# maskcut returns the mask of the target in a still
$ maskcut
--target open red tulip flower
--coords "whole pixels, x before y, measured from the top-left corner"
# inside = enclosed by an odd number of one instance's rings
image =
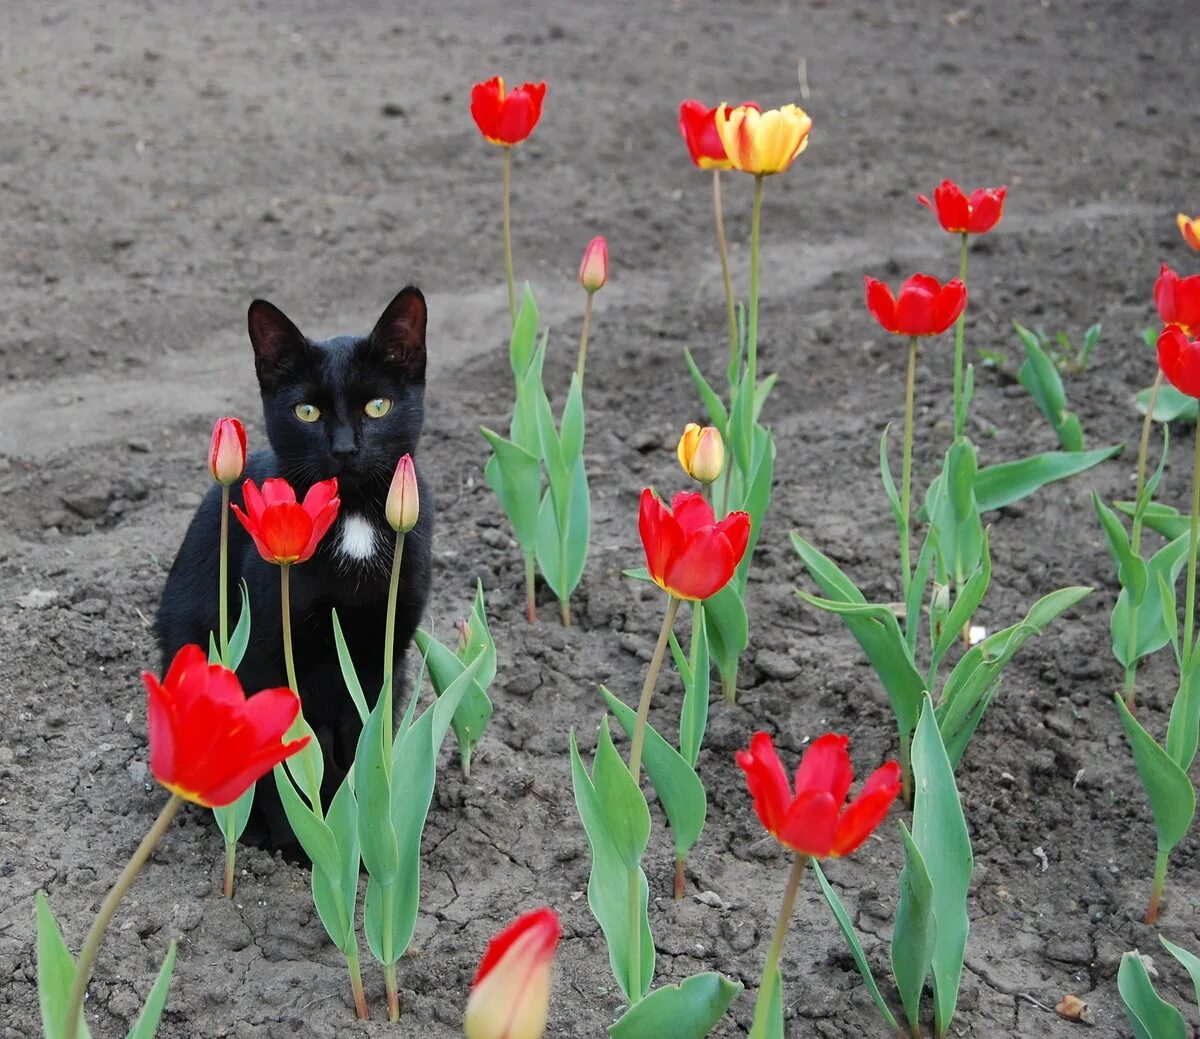
[[[1200,332],[1200,274],[1182,278],[1166,264],[1162,263],[1159,276],[1154,284],[1154,297],[1156,308],[1164,325],[1179,325],[1187,332]]]
[[[893,334],[912,336],[938,335],[946,331],[961,315],[967,303],[967,288],[960,279],[955,278],[943,285],[934,277],[918,273],[906,280],[895,298],[887,284],[870,277],[865,278],[867,307],[882,327]]]
[[[732,512],[718,523],[711,507],[699,493],[683,492],[675,495],[670,510],[649,487],[641,493],[639,529],[651,578],[671,595],[679,599],[697,601],[711,597],[728,583],[745,554],[750,532],[750,518],[747,512]]]
[[[475,84],[471,92],[471,113],[479,130],[489,142],[507,147],[519,143],[529,137],[540,119],[546,87],[545,82],[523,84],[506,93],[503,77],[496,76],[489,80]]]
[[[701,101],[689,99],[680,104],[678,126],[687,146],[692,162],[701,169],[712,169],[727,170],[732,168],[732,164],[727,156],[725,147],[716,124],[716,118],[721,106],[707,108]],[[760,110],[760,106],[753,102],[745,102],[738,107]],[[728,120],[732,106],[725,106],[724,118]]]
[[[936,214],[943,229],[949,233],[984,234],[993,229],[1002,217],[1007,188],[979,188],[968,197],[958,185],[947,179],[942,181],[934,191],[932,202],[926,195],[918,195],[917,200]]]
[[[765,828],[782,844],[800,854],[820,859],[847,855],[855,851],[882,822],[901,789],[899,764],[891,760],[873,772],[852,802],[844,804],[854,777],[847,749],[848,737],[829,733],[818,738],[805,750],[792,787],[769,734],[757,731],[752,738],[749,751],[738,751],[735,759],[744,772],[756,813]]]
[[[1194,250],[1200,251],[1200,217],[1190,217],[1183,212],[1177,214],[1177,225],[1182,236],[1187,244]]]
[[[465,1039],[539,1039],[544,1033],[548,1016],[552,963],[562,931],[557,913],[549,908],[541,908],[522,915],[492,939],[485,952],[472,985],[464,1017]]]
[[[308,744],[309,736],[285,744],[282,739],[300,711],[299,698],[286,687],[264,690],[247,698],[235,673],[221,665],[208,663],[205,653],[196,645],[186,645],[177,653],[162,683],[148,671],[142,676],[148,692],[148,724],[151,772],[165,788],[187,800],[210,808],[231,804],[269,770]]]
[[[246,509],[245,514],[235,505],[231,506],[238,519],[253,539],[264,560],[282,565],[304,562],[311,558],[322,538],[336,519],[340,505],[336,478],[318,482],[309,489],[302,503],[297,502],[295,491],[286,480],[279,478],[265,480],[261,491],[249,478],[243,485],[242,491]]]
[[[1158,362],[1163,374],[1172,385],[1183,394],[1200,399],[1200,339],[1191,339],[1186,331],[1176,323],[1165,327],[1157,341]]]

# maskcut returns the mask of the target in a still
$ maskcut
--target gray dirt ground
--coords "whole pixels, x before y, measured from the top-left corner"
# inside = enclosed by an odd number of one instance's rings
[[[257,294],[273,299],[313,335],[367,329],[399,285],[415,280],[431,299],[429,416],[422,454],[440,499],[432,623],[445,632],[482,577],[501,655],[494,720],[466,783],[446,751],[425,842],[424,911],[401,973],[408,1035],[456,1036],[467,986],[487,937],[519,910],[550,902],[565,924],[549,1035],[600,1036],[622,1004],[585,899],[587,848],[569,792],[567,730],[594,747],[599,680],[632,699],[659,623],[661,600],[618,577],[639,561],[635,499],[642,485],[681,486],[670,446],[699,409],[680,356],[688,345],[712,373],[722,363],[724,318],[711,240],[708,178],[691,167],[673,124],[680,99],[797,101],[797,59],[807,58],[811,148],[766,194],[762,359],[781,376],[766,415],[780,445],[774,501],[750,586],[754,631],[737,707],[715,706],[702,768],[711,796],[709,827],[689,866],[687,899],[670,900],[669,841],[659,819],[649,857],[660,984],[712,966],[755,986],[788,867],[755,821],[731,754],[763,726],[790,756],[827,727],[847,732],[861,773],[896,751],[886,699],[841,626],[802,607],[790,590],[802,576],[786,535],[795,528],[825,548],[876,600],[895,598],[892,528],[875,470],[880,429],[901,414],[903,357],[862,308],[862,274],[951,273],[958,248],[912,199],[942,179],[1011,187],[1004,224],[972,252],[970,345],[1007,353],[1002,371],[980,371],[971,430],[986,463],[1051,448],[1055,437],[1012,378],[1020,353],[1009,320],[1078,332],[1098,319],[1105,333],[1093,367],[1067,384],[1091,445],[1137,439],[1132,393],[1153,378],[1153,357],[1139,344],[1159,260],[1200,271],[1173,229],[1176,209],[1200,210],[1194,175],[1200,16],[1193,1],[1117,2],[604,3],[178,2],[7,0],[0,17],[0,697],[0,1037],[38,1035],[33,946],[33,894],[45,889],[73,947],[163,798],[147,774],[142,669],[158,667],[148,627],[172,556],[207,480],[203,458],[213,417],[233,412],[263,441],[243,312]],[[982,622],[999,628],[1052,587],[1086,582],[1097,590],[1015,665],[958,774],[976,853],[968,968],[955,1036],[1059,1039],[1082,1029],[1047,1012],[1068,991],[1089,1001],[1097,1039],[1129,1036],[1114,987],[1120,953],[1135,946],[1156,954],[1164,994],[1188,1004],[1190,986],[1140,920],[1152,865],[1153,829],[1109,695],[1120,681],[1106,628],[1115,582],[1088,497],[1128,494],[1130,453],[990,519],[996,572]],[[364,959],[374,1022],[354,1023],[342,966],[311,908],[306,870],[247,848],[235,902],[219,897],[219,836],[200,811],[184,813],[116,916],[90,988],[88,1018],[97,1039],[124,1036],[172,937],[181,944],[162,1037],[384,1036],[381,972]],[[521,621],[518,555],[483,477],[479,422],[500,425],[510,399],[499,234],[499,153],[480,140],[466,108],[470,84],[494,73],[549,81],[543,124],[515,156],[517,274],[532,281],[552,332],[548,380],[561,391],[572,363],[582,298],[573,278],[583,244],[596,232],[609,237],[613,277],[598,299],[588,383],[594,543],[573,629]],[[818,893],[803,892],[783,965],[790,1038],[884,1034]],[[829,869],[883,978],[901,850],[892,824],[856,856]],[[918,490],[947,443],[948,340],[923,350],[919,381]],[[1200,946],[1197,838],[1176,851],[1161,931],[1193,950]],[[751,181],[727,177],[727,212],[743,292]],[[1143,720],[1157,733],[1165,724],[1171,669],[1158,660],[1145,670]],[[745,994],[715,1035],[743,1035],[753,1006]],[[1185,501],[1187,467],[1176,458],[1163,485],[1167,501]],[[655,717],[672,725],[679,690],[664,682]]]

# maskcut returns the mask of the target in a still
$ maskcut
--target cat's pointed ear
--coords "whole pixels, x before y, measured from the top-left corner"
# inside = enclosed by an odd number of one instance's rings
[[[273,390],[297,374],[302,360],[309,350],[309,343],[293,322],[277,307],[265,300],[257,299],[250,304],[248,312],[248,330],[255,356],[255,366],[260,385],[265,390]]]
[[[371,345],[381,352],[386,361],[399,367],[408,380],[421,383],[425,379],[427,306],[423,294],[415,286],[407,286],[391,301],[377,322],[370,336]]]

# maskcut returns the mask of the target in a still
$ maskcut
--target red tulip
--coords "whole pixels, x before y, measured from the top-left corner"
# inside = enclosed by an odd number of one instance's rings
[[[1004,186],[992,189],[980,188],[967,197],[959,186],[946,179],[935,189],[932,203],[925,195],[918,195],[917,200],[936,214],[943,229],[952,233],[984,234],[994,228],[1003,215],[1003,207],[1007,190]]]
[[[766,829],[782,844],[803,855],[819,858],[840,857],[853,853],[880,824],[900,791],[900,766],[892,760],[871,774],[856,798],[847,806],[843,806],[854,777],[847,750],[848,738],[830,733],[819,738],[805,751],[796,775],[794,794],[769,734],[757,731],[751,739],[750,751],[738,751],[735,759],[744,772],[757,815]]]
[[[910,336],[938,335],[949,328],[963,312],[967,301],[967,290],[962,281],[956,278],[942,285],[934,277],[917,273],[902,284],[899,296],[894,298],[887,284],[867,276],[865,280],[867,307],[883,328],[895,334]]]
[[[1176,323],[1165,327],[1157,340],[1157,347],[1159,366],[1169,382],[1182,393],[1200,399],[1200,339],[1190,339],[1186,331]]]
[[[590,294],[596,292],[606,284],[608,268],[608,251],[606,239],[602,236],[596,236],[588,243],[583,255],[579,272],[579,284]]]
[[[253,539],[261,555],[266,561],[286,565],[303,562],[311,558],[319,542],[337,517],[340,501],[337,495],[337,479],[333,478],[314,484],[307,493],[302,504],[298,504],[294,490],[285,479],[273,478],[265,481],[261,493],[252,480],[246,480],[243,485],[243,495],[247,512],[243,513],[236,504],[231,507],[238,519]]]
[[[222,417],[215,422],[210,445],[209,466],[213,479],[227,487],[240,478],[245,469],[247,450],[247,441],[244,426],[238,419],[230,417]]]
[[[503,77],[497,76],[489,80],[475,84],[471,92],[471,113],[479,130],[489,142],[507,147],[523,141],[530,135],[540,119],[546,87],[545,81],[536,84],[526,83],[506,94]]]
[[[482,959],[472,986],[464,1017],[464,1033],[468,1039],[540,1039],[544,1032],[548,1015],[552,962],[562,932],[558,916],[551,908],[542,908],[524,914],[492,939]]]
[[[680,599],[701,600],[711,597],[728,583],[745,553],[750,533],[750,516],[745,512],[733,512],[717,523],[711,507],[699,493],[685,492],[675,495],[670,511],[650,488],[645,488],[641,497],[639,528],[650,576],[656,583],[670,594]]]
[[[1175,324],[1181,326],[1186,332],[1200,331],[1200,274],[1182,278],[1166,264],[1162,263],[1159,276],[1154,285],[1154,298],[1156,307],[1164,325]]]
[[[1177,214],[1177,226],[1186,243],[1194,250],[1200,251],[1200,217],[1193,218],[1182,212]]]
[[[701,169],[728,169],[732,168],[715,121],[720,106],[709,108],[699,101],[688,99],[680,104],[678,125],[694,164]],[[760,110],[760,106],[753,102],[745,102],[738,107]],[[734,106],[726,106],[724,117],[727,121]]]
[[[267,689],[247,698],[235,673],[219,664],[210,664],[198,645],[186,645],[177,653],[162,683],[149,671],[142,676],[148,692],[148,724],[151,772],[162,786],[188,800],[207,807],[222,807],[239,798],[257,779],[310,742],[308,736],[285,744],[282,739],[300,712],[299,698],[286,687]]]

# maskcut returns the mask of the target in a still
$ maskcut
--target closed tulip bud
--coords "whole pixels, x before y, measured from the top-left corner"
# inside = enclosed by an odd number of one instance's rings
[[[602,236],[596,236],[588,244],[584,252],[579,272],[579,281],[581,285],[589,294],[597,291],[605,285],[607,279],[608,263],[608,253],[606,239]]]
[[[547,1023],[553,958],[561,933],[561,926],[557,915],[552,909],[543,908],[522,915],[489,943],[472,986],[464,1017],[465,1039],[541,1039]]]
[[[678,443],[677,456],[683,470],[694,479],[703,484],[711,484],[720,476],[724,468],[725,452],[721,433],[713,426],[700,427],[697,423],[688,423]]]
[[[459,620],[456,625],[458,636],[456,650],[457,654],[460,658],[464,656],[470,643],[471,635],[471,628],[469,620],[464,618]]]
[[[412,530],[418,522],[419,514],[419,493],[415,470],[411,455],[405,454],[398,462],[386,501],[386,518],[391,527],[399,533],[406,533]]]
[[[213,479],[227,487],[238,480],[245,470],[247,450],[246,434],[243,425],[237,418],[224,417],[217,420],[214,426],[210,447],[209,466]]]

